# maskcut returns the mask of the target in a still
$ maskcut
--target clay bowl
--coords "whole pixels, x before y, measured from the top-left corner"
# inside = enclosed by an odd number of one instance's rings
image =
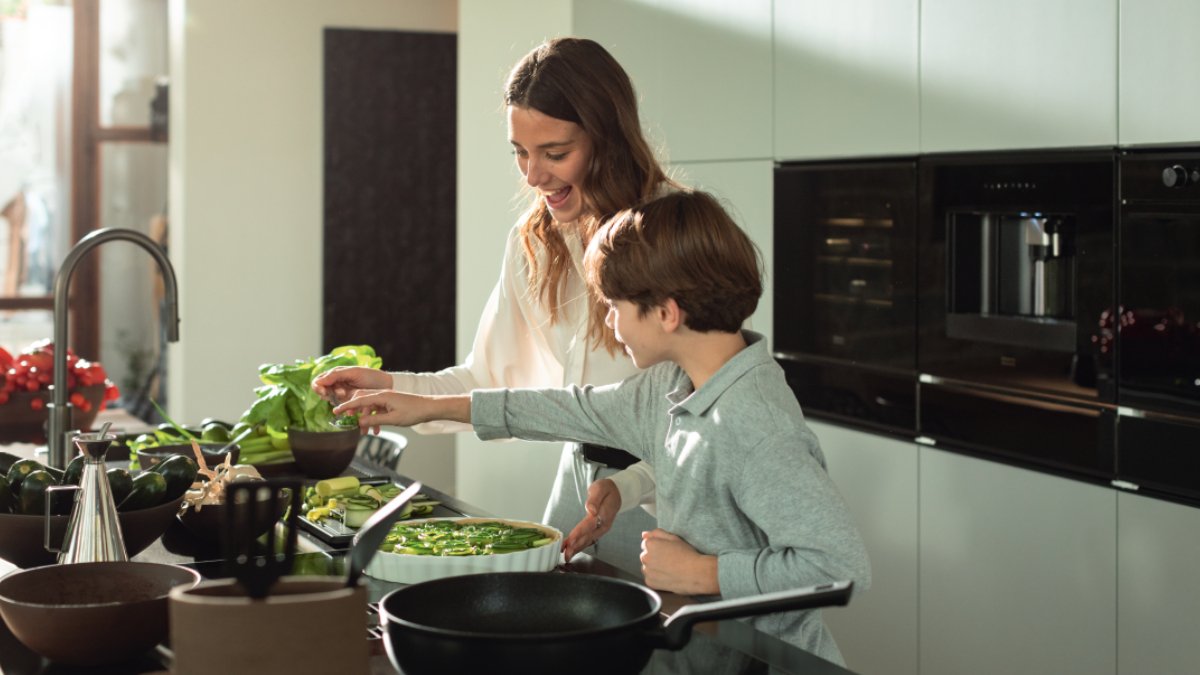
[[[322,479],[338,476],[349,466],[354,458],[361,433],[358,427],[346,429],[317,432],[293,430],[289,430],[288,434],[293,456],[302,473],[309,478]]]
[[[45,517],[38,515],[0,514],[0,557],[20,567],[25,568],[54,563],[57,555],[48,551],[43,547]],[[127,553],[131,557],[147,548],[164,533],[175,516],[184,497],[180,497],[164,504],[134,511],[117,512]],[[51,544],[60,546],[65,536],[69,515],[51,516]]]
[[[137,451],[137,458],[142,469],[148,469],[173,455],[184,455],[194,459],[195,455],[190,443],[174,445],[166,445],[141,449]],[[227,454],[232,464],[237,464],[240,456],[240,449],[236,444],[227,452],[217,452],[227,444],[224,443],[200,443],[201,452],[207,464],[210,468],[225,461]]]
[[[205,504],[198,511],[193,507],[184,508],[178,515],[180,521],[192,535],[209,544],[220,543],[226,526],[226,504]],[[256,538],[266,533],[283,515],[286,511],[290,498],[287,493],[280,492],[276,508],[274,522],[263,521],[263,525],[260,531],[255,532],[251,535]]]
[[[66,565],[51,565],[15,572],[0,580],[0,614],[16,638],[29,649],[56,663],[80,666],[92,666],[126,662],[146,652],[169,636],[167,596],[171,589],[180,586],[191,588],[201,580],[196,571],[174,565],[140,562],[97,562]]]

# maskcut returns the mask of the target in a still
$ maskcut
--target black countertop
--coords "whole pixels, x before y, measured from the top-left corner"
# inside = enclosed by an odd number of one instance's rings
[[[853,675],[850,671],[754,629],[751,625],[736,619],[696,625],[689,643],[680,651],[656,650],[642,674],[689,673],[722,673],[730,675],[746,675],[770,672],[811,675]],[[18,643],[5,626],[0,623],[0,673],[7,675],[43,675],[77,673],[93,675],[119,675],[167,672],[170,654],[163,647],[135,662],[107,668],[68,668],[47,663]],[[198,542],[176,521],[163,537],[133,559],[195,567],[205,578],[220,578],[228,576],[223,568],[220,551]],[[347,568],[346,553],[302,532],[300,551],[296,558],[294,573],[302,575],[325,575],[344,576]],[[640,578],[581,553],[569,563],[559,566],[558,572],[596,574],[640,582]],[[436,516],[489,514],[426,486],[422,491],[443,503]],[[378,632],[373,631],[371,673],[396,673],[383,652]],[[400,584],[365,577],[370,601],[375,603]],[[662,593],[664,615],[693,600],[672,593]],[[356,463],[349,472],[364,475],[364,468]],[[409,480],[401,476],[399,483],[406,484]],[[0,574],[9,566],[0,564]]]

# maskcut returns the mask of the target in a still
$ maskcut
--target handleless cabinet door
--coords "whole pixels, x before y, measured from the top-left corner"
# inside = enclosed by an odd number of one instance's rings
[[[1200,89],[1196,65],[1200,62],[1200,41],[1196,40],[1196,30],[1200,23],[1200,3],[1188,0],[1120,0],[1120,94],[1119,111],[1121,144],[1175,143],[1200,141]]]
[[[1116,493],[1109,487],[1083,483],[922,446],[920,454],[920,671],[922,675],[1012,675],[1010,674],[1115,673],[1116,659]]]
[[[775,158],[782,160],[836,157],[912,154],[918,151],[918,17],[917,0],[775,0],[774,9]]]
[[[1118,552],[1118,675],[1139,675],[1143,673],[1193,673],[1200,662],[1200,642],[1195,634],[1196,618],[1200,613],[1200,586],[1195,583],[1197,562],[1200,557],[1200,509],[1152,499],[1133,494],[1122,493],[1118,497],[1118,525],[1120,533]]]
[[[872,583],[868,591],[858,596],[845,608],[826,608],[822,614],[850,669],[863,675],[913,675],[917,674],[917,507],[918,501],[917,444],[810,420],[809,426],[819,438],[827,463],[829,473],[846,503],[866,544],[871,563]]]
[[[734,159],[762,159],[771,157],[771,0],[604,0],[600,2],[577,0],[572,5],[574,34],[601,42],[628,72],[639,98],[641,122],[656,144],[665,146],[664,158],[673,161],[714,161]]]
[[[921,152],[1114,145],[1117,138],[1117,0],[922,0],[921,5]]]

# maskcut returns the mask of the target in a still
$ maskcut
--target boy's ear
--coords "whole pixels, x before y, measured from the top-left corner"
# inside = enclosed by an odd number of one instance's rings
[[[663,303],[657,306],[654,310],[664,332],[674,332],[683,325],[684,313],[673,298],[667,298]]]

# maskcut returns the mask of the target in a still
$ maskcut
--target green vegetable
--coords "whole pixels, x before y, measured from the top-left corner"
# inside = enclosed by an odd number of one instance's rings
[[[170,501],[183,495],[195,480],[198,473],[197,463],[191,457],[184,455],[172,455],[151,468],[150,471],[161,474],[166,482],[165,496],[163,501]]]
[[[114,500],[114,504],[119,505],[128,497],[132,490],[133,486],[130,474],[126,469],[115,467],[107,470],[106,474]]]
[[[9,486],[7,478],[3,475],[0,475],[0,513],[11,513],[16,503],[16,499]]]
[[[496,521],[486,521],[463,523],[453,520],[433,520],[417,524],[400,523],[393,526],[380,549],[384,551],[414,555],[457,556],[502,554],[543,546],[553,541],[544,530],[530,527],[519,527]]]
[[[10,488],[14,496],[19,496],[22,482],[29,474],[47,468],[40,463],[31,459],[21,459],[14,463],[10,468],[6,476]]]
[[[79,485],[84,465],[84,456],[81,454],[73,458],[68,464],[60,481],[64,485]]]
[[[6,476],[12,465],[21,460],[22,458],[14,454],[0,450],[0,476]]]
[[[143,471],[132,480],[132,489],[128,497],[118,505],[118,511],[130,511],[143,509],[158,505],[164,502],[167,488],[166,478],[161,474],[153,471]]]
[[[19,504],[20,512],[27,515],[38,515],[44,513],[45,503],[45,488],[58,484],[57,480],[48,472],[44,470],[35,470],[24,476],[19,489]]]
[[[204,425],[201,436],[201,441],[213,443],[229,443],[232,439],[229,429],[221,424],[212,421],[211,423]]]
[[[330,431],[335,418],[331,404],[320,397],[311,387],[312,378],[335,367],[344,366],[362,366],[378,369],[383,363],[370,346],[341,346],[322,356],[304,361],[298,360],[291,364],[265,364],[259,368],[260,379],[265,385],[254,389],[258,398],[243,415],[239,423],[265,426],[269,436],[286,438],[287,429],[314,431]]]

